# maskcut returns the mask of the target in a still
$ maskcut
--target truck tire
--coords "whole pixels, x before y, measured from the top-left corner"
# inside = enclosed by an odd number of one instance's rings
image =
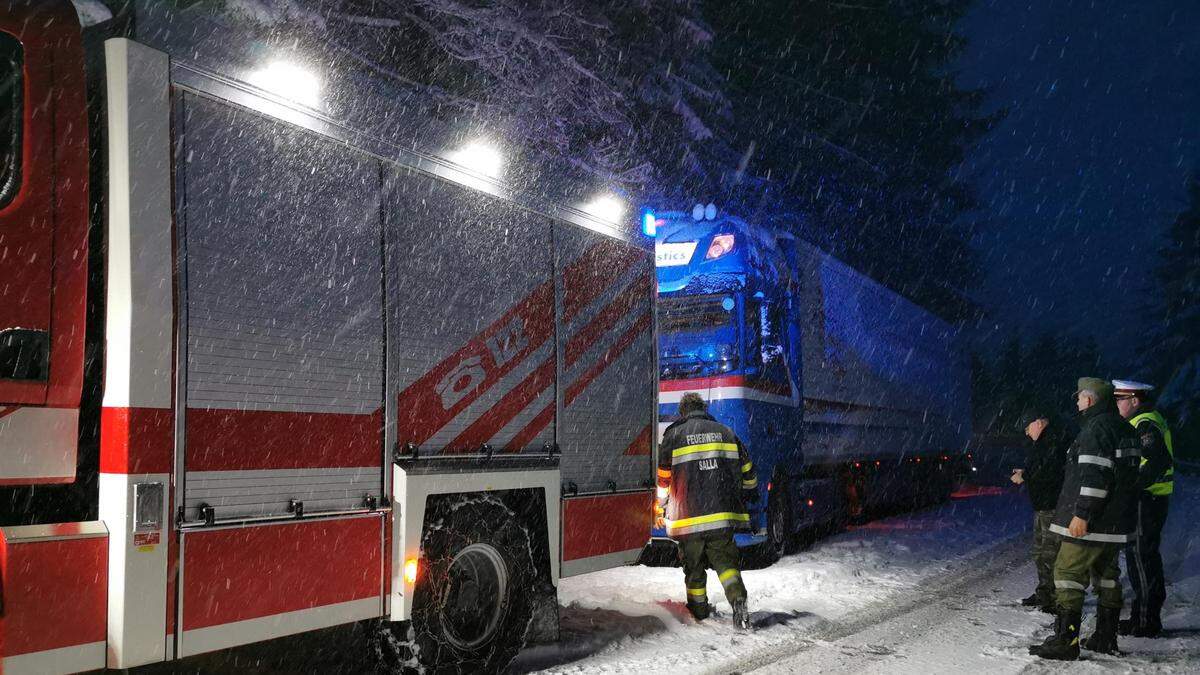
[[[795,522],[791,504],[790,494],[786,483],[779,482],[774,484],[768,500],[767,526],[768,540],[770,546],[776,559],[788,554],[794,553],[797,549],[797,542],[795,534]]]
[[[472,497],[437,507],[427,514],[419,576],[414,591],[412,619],[400,637],[399,626],[393,627],[391,641],[386,634],[379,639],[381,661],[395,672],[418,668],[435,673],[496,673],[505,667],[523,646],[532,618],[534,588],[537,582],[537,568],[531,552],[531,533],[520,517],[500,501],[489,497]]]

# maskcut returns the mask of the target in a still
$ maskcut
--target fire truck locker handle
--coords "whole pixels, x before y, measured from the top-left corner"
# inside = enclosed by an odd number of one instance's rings
[[[299,519],[304,517],[304,504],[302,500],[290,499],[288,504],[287,511],[294,514],[295,518]]]

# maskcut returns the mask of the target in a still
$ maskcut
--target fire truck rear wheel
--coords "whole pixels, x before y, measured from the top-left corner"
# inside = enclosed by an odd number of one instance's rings
[[[522,646],[533,615],[532,590],[538,577],[531,551],[531,534],[523,519],[499,501],[488,497],[474,497],[450,504],[443,504],[427,515],[427,525],[422,544],[423,557],[414,592],[412,619],[406,630],[394,629],[400,640],[393,640],[398,649],[382,640],[385,652],[381,661],[400,672],[423,668],[426,673],[493,673],[505,668]]]

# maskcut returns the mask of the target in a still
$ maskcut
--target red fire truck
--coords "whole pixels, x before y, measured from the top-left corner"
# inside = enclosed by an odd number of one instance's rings
[[[4,0],[0,17],[0,513],[0,649],[5,673],[128,668],[354,622],[376,624],[398,660],[495,671],[525,642],[557,634],[557,580],[634,561],[648,539],[656,400],[652,243],[617,216],[613,197],[544,180],[517,191],[495,175],[495,153],[426,147],[433,133],[402,135],[397,124],[420,112],[382,97],[362,106],[345,91],[380,91],[366,67],[342,78],[338,111],[314,95],[320,76],[270,59],[261,42],[213,29],[202,44],[181,45],[218,17],[166,16],[161,8],[220,4],[130,2],[122,13],[84,29],[71,2]],[[225,66],[211,55],[236,53]]]

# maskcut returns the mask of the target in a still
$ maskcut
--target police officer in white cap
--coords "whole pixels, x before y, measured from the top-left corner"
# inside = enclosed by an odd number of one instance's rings
[[[1127,574],[1135,594],[1131,617],[1119,623],[1119,634],[1143,637],[1158,637],[1162,630],[1160,614],[1166,595],[1162,560],[1159,550],[1162,530],[1167,517],[1174,473],[1172,435],[1165,419],[1154,407],[1153,385],[1126,380],[1112,380],[1119,413],[1135,427],[1141,456],[1138,483],[1138,535],[1127,544],[1124,553]]]

